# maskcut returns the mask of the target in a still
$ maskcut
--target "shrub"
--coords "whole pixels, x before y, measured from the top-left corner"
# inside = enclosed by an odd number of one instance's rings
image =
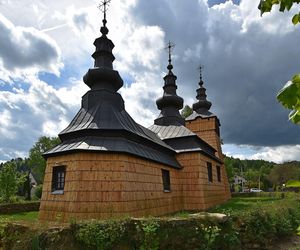
[[[42,184],[38,185],[35,189],[34,194],[38,199],[41,199],[42,193],[42,191],[43,185]]]
[[[89,247],[93,247],[97,249],[102,250],[114,249],[122,240],[125,234],[125,228],[126,221],[117,221],[109,220],[107,221],[92,221],[88,223],[80,224],[75,235],[76,239],[82,243]]]

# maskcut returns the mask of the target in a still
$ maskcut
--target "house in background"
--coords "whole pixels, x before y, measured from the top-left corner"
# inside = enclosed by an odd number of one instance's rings
[[[197,101],[193,106],[194,113],[185,120],[180,116],[179,111],[183,105],[183,99],[176,94],[177,86],[170,55],[167,75],[164,77],[163,96],[157,100],[157,106],[161,113],[152,126],[148,129],[136,123],[126,111],[123,98],[117,91],[123,86],[123,81],[118,72],[113,69],[114,56],[112,52],[114,45],[112,41],[107,38],[108,30],[105,17],[101,29],[101,37],[97,38],[94,43],[96,49],[92,56],[95,60],[94,67],[88,70],[83,80],[91,88],[82,98],[81,108],[68,127],[58,134],[62,143],[44,154],[47,161],[39,216],[40,220],[55,220],[59,217],[63,222],[72,219],[100,219],[124,216],[134,216],[161,215],[184,210],[205,210],[211,207],[224,202],[230,198],[230,192],[221,149],[219,128],[220,124],[217,116],[209,111],[211,103],[207,101],[202,79],[200,79],[200,87],[197,91]]]
[[[243,177],[236,175],[234,177],[234,185],[238,185],[245,186],[247,184],[247,180]]]

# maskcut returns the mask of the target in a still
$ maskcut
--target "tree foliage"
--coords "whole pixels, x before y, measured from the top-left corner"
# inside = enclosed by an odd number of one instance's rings
[[[278,101],[285,107],[291,110],[289,116],[289,120],[296,124],[300,125],[300,74],[296,74],[290,81],[288,81],[285,85],[279,92],[277,96]],[[285,10],[289,11],[294,4],[299,4],[300,0],[261,0],[258,7],[262,14],[266,12],[270,12],[274,5],[279,5],[279,11],[284,12]],[[300,23],[300,12],[295,14],[292,19],[292,23],[295,25]]]
[[[300,162],[295,161],[279,164],[262,160],[242,160],[230,157],[225,157],[224,161],[230,183],[233,184],[235,175],[244,177],[247,181],[247,187],[259,187],[260,184],[261,189],[266,190],[266,191],[270,188],[282,187],[282,184],[286,183],[290,180],[300,180]]]
[[[299,4],[300,2],[300,0],[261,0],[259,5],[258,8],[260,9],[261,13],[262,14],[266,12],[270,12],[271,11],[273,6],[275,5],[279,5],[279,11],[284,12],[285,10],[289,11],[293,5],[294,4]],[[299,13],[294,15],[292,19],[292,21],[295,25],[296,24],[300,22],[300,11]]]
[[[2,164],[0,172],[0,194],[1,200],[5,201],[3,202],[8,202],[12,201],[14,196],[16,195],[18,188],[20,185],[24,180],[23,175],[17,172],[17,167],[15,163],[10,161],[3,164]]]
[[[296,124],[300,124],[300,74],[293,76],[292,80],[287,82],[285,86],[281,89],[277,96],[277,98],[282,105],[287,108],[291,110],[292,110],[289,115],[289,119]]]
[[[288,162],[290,163],[279,164],[274,167],[270,172],[269,176],[268,177],[273,186],[281,186],[291,180],[300,180],[300,164],[296,162]]]
[[[44,172],[45,172],[46,162],[44,158],[43,159],[43,154],[47,151],[51,149],[60,143],[60,141],[58,137],[49,137],[43,136],[38,139],[38,140],[30,150],[29,153],[29,163],[31,170],[39,180],[36,181],[43,182]]]
[[[188,105],[185,105],[181,112],[181,116],[184,118],[186,118],[192,114],[193,112],[192,108]]]

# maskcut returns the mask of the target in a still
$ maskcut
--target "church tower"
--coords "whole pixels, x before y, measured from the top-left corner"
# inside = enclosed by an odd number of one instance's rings
[[[220,129],[220,123],[218,118],[216,115],[209,111],[213,103],[207,100],[206,89],[203,85],[204,85],[202,74],[202,67],[200,67],[200,78],[199,87],[197,90],[197,94],[196,98],[198,101],[193,104],[192,109],[193,107],[193,112],[190,116],[186,118],[186,127],[195,133],[202,139],[214,148],[215,148],[217,155],[220,159],[224,159],[221,148]]]
[[[164,84],[163,88],[164,92],[162,97],[157,100],[156,103],[158,108],[161,112],[158,118],[154,122],[155,125],[165,126],[172,125],[177,125],[177,126],[186,124],[184,118],[180,115],[179,111],[183,106],[183,99],[179,96],[178,96],[176,92],[177,88],[176,82],[177,78],[172,72],[173,66],[171,63],[171,50],[174,46],[170,41],[167,47],[169,51],[169,63],[167,67],[168,71],[167,75],[164,78]]]
[[[89,69],[83,79],[84,83],[91,89],[82,97],[81,108],[67,128],[62,131],[59,135],[61,143],[43,155],[47,161],[39,216],[40,220],[58,220],[67,222],[71,219],[101,219],[129,215],[134,216],[157,215],[175,212],[181,209],[178,199],[180,190],[174,177],[182,167],[176,159],[176,152],[159,138],[156,134],[135,122],[125,109],[123,97],[117,92],[123,85],[123,81],[117,71],[113,69],[113,62],[115,58],[112,52],[115,44],[107,37],[108,31],[106,17],[106,4],[109,2],[105,0],[103,25],[100,30],[102,35],[94,41],[95,51],[92,55],[94,59],[94,67]],[[174,179],[171,194],[166,194],[164,190],[168,181],[166,177]]]

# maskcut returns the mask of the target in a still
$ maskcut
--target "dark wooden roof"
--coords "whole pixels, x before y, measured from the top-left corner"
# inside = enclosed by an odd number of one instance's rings
[[[153,124],[155,125],[150,126],[149,129],[158,135],[162,140],[172,138],[184,137],[189,136],[194,136],[197,135],[184,126],[176,126],[172,125],[168,126],[161,126],[157,125]]]
[[[160,126],[155,124],[151,126],[150,125],[149,129],[157,134],[162,140],[176,151],[176,153],[191,152],[200,152],[216,160],[222,162],[219,158],[215,156],[216,149],[215,149],[210,145],[199,137],[194,133],[184,126],[172,126],[174,125],[166,126]]]
[[[84,77],[84,81],[91,89],[82,97],[82,107],[71,122],[68,127],[59,134],[62,143],[44,154],[46,158],[53,155],[64,154],[77,151],[122,152],[138,156],[176,168],[181,168],[175,157],[176,152],[159,138],[156,134],[140,125],[135,122],[126,111],[124,106],[124,102],[121,96],[117,91],[123,86],[123,82],[118,72],[113,69],[113,64],[114,58],[112,51],[114,44],[106,37],[108,30],[105,25],[101,29],[102,36],[96,39],[94,43],[96,50],[92,55],[95,60],[94,68],[89,69]]]
[[[205,110],[204,110],[200,113],[196,113],[198,112],[193,111],[193,113],[184,120],[189,121],[194,120],[199,117],[201,118],[204,118],[217,117],[216,115],[209,111]]]
[[[181,167],[172,155],[165,154],[154,148],[147,145],[144,145],[126,138],[122,137],[105,137],[89,136],[67,140],[65,141],[54,148],[47,152],[47,154],[56,155],[75,152],[86,151],[94,151],[111,152],[126,153],[131,154],[157,162],[162,163],[180,169]]]

